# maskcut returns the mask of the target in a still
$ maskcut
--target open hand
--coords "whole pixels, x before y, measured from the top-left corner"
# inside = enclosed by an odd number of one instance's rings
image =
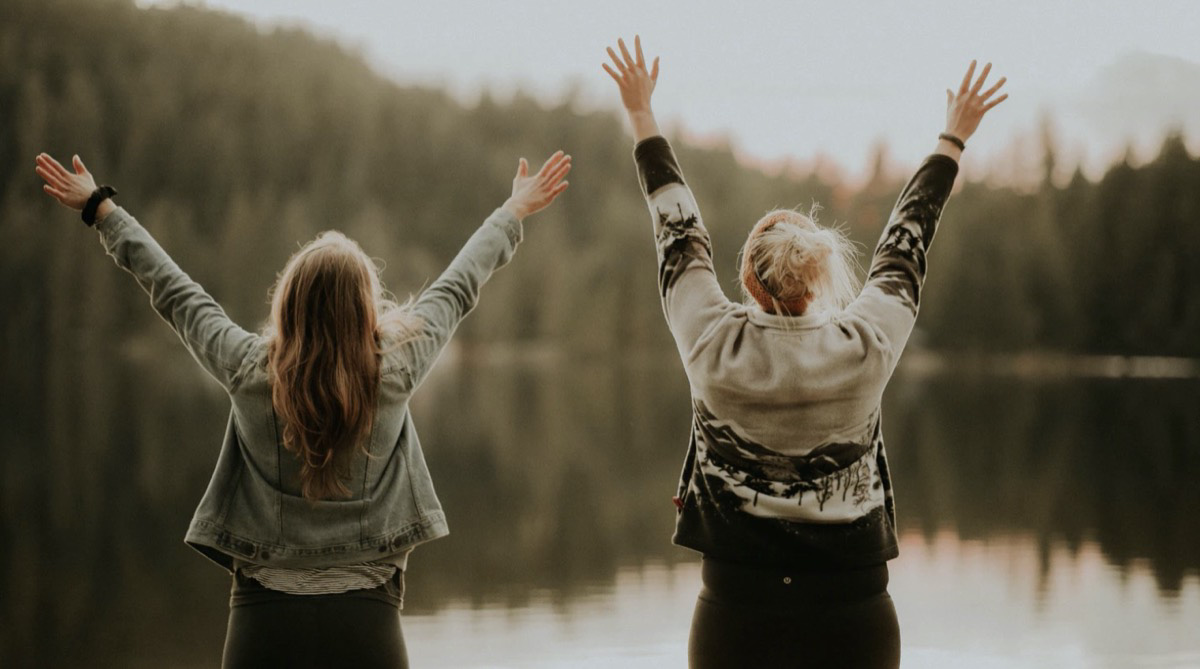
[[[65,206],[79,212],[83,209],[92,193],[97,187],[94,179],[77,154],[73,158],[74,173],[69,172],[57,161],[46,153],[41,153],[36,158],[36,172],[46,183],[43,187],[44,191]]]
[[[621,55],[620,59],[612,47],[607,47],[607,52],[616,68],[616,71],[606,63],[601,66],[617,82],[625,109],[631,114],[639,112],[649,112],[651,97],[655,87],[659,70],[659,58],[655,57],[652,68],[647,68],[640,42],[640,36],[635,36],[635,48],[636,58],[630,54],[622,39],[617,40]]]
[[[571,157],[560,150],[551,156],[544,164],[536,175],[528,176],[528,164],[524,157],[520,159],[517,173],[513,181],[512,195],[503,206],[518,218],[522,219],[545,208],[568,187],[569,182],[563,180],[571,167]]]
[[[991,62],[985,65],[979,77],[972,86],[971,82],[977,62],[973,60],[960,85],[956,95],[947,88],[947,117],[946,132],[954,135],[965,142],[976,130],[985,113],[1005,100],[1009,95],[1004,94],[994,100],[988,101],[1005,83],[1007,79],[1003,77],[981,95],[980,91],[991,69]]]

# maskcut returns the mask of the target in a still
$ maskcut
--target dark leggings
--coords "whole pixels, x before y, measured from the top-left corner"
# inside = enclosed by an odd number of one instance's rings
[[[352,667],[359,669],[408,669],[408,658],[401,628],[400,613],[403,591],[403,573],[398,571],[396,578],[377,588],[330,595],[294,595],[270,590],[239,573],[234,579],[222,666],[226,669],[269,667],[307,668]]]
[[[693,669],[760,667],[765,669],[784,668],[894,669],[899,667],[900,651],[899,627],[894,605],[887,591],[888,575],[886,563],[862,569],[827,571],[799,571],[732,564],[705,557],[702,568],[703,587],[696,604],[689,642],[689,666]]]

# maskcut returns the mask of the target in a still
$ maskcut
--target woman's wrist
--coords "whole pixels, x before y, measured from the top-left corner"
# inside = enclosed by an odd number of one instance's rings
[[[96,211],[95,220],[98,222],[106,217],[116,209],[116,205],[111,198],[107,198],[99,203]]]
[[[631,123],[636,141],[641,141],[648,138],[661,135],[661,133],[652,110],[648,108],[643,110],[628,110],[628,116]]]
[[[101,218],[111,212],[114,206],[110,199],[119,193],[116,189],[108,185],[102,185],[92,189],[81,210],[81,219],[87,226],[91,227]]]
[[[961,150],[965,151],[965,136],[959,133],[955,133],[950,131],[946,131],[938,135],[939,139],[945,140],[956,146]]]
[[[501,208],[514,216],[518,221],[522,221],[526,214],[520,206],[511,197],[504,202]]]
[[[939,138],[938,143],[933,153],[947,156],[958,162],[960,159],[963,151],[959,146],[946,139]]]

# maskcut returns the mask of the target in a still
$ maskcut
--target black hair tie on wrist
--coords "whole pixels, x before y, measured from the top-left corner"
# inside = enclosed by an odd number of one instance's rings
[[[942,133],[937,137],[942,140],[945,140],[958,147],[960,151],[965,150],[965,142],[961,139],[954,135],[949,133]]]
[[[90,227],[94,225],[96,213],[101,202],[118,194],[116,189],[108,185],[101,185],[92,192],[82,210],[81,215],[83,222]]]

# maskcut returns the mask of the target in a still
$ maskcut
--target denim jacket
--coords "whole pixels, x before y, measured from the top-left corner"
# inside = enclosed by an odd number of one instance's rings
[[[511,214],[499,208],[476,231],[442,275],[425,290],[412,306],[420,324],[419,335],[385,353],[381,362],[381,388],[375,421],[370,432],[368,455],[356,449],[350,465],[349,499],[314,501],[301,497],[298,480],[299,459],[281,445],[282,425],[274,412],[266,365],[267,339],[238,326],[200,285],[188,277],[132,216],[120,207],[95,224],[108,255],[133,275],[150,297],[151,305],[173,328],[193,357],[228,393],[232,406],[216,468],[186,533],[185,542],[227,569],[232,569],[234,559],[279,567],[320,567],[387,559],[416,545],[449,534],[445,517],[434,490],[409,410],[409,400],[445,346],[457,325],[475,305],[481,287],[494,271],[509,261],[522,236],[521,222]]]

